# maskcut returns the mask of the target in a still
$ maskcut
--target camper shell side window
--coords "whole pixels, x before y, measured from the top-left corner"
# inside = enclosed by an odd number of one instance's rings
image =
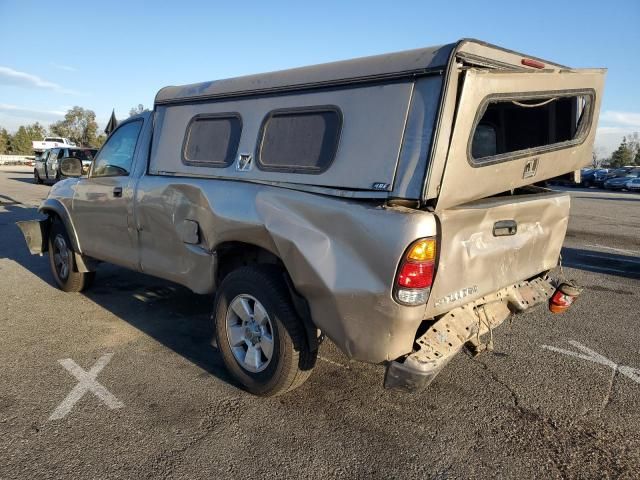
[[[182,163],[186,165],[205,167],[228,167],[234,162],[240,141],[242,130],[242,119],[238,113],[205,114],[197,114],[189,122],[186,129],[182,151]]]
[[[582,143],[586,137],[591,125],[595,91],[581,91],[510,94],[497,94],[486,97],[480,105],[469,141],[468,152],[468,161],[474,168],[570,147]]]
[[[334,160],[338,147],[342,125],[342,114],[338,106],[326,106],[306,107],[274,110],[268,113],[261,126],[256,154],[257,164],[261,170],[295,173],[307,173],[318,174],[327,170]]]

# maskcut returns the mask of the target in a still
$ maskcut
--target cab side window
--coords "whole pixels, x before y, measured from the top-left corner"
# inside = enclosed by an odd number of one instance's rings
[[[137,141],[142,125],[142,121],[134,121],[120,126],[109,138],[100,151],[94,162],[91,177],[121,176],[126,176],[130,173]]]

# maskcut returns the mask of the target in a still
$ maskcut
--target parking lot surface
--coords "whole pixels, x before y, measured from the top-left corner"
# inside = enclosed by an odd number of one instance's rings
[[[350,362],[328,341],[322,345],[318,364],[310,380],[298,390],[277,399],[254,398],[232,385],[210,340],[212,297],[196,295],[177,285],[109,265],[100,266],[93,288],[82,294],[67,294],[54,287],[46,257],[30,256],[15,221],[37,217],[37,206],[50,187],[34,184],[28,167],[0,167],[0,474],[0,478],[438,478],[640,478],[640,194],[571,189],[572,215],[563,253],[564,272],[585,287],[584,293],[566,315],[552,316],[544,308],[513,319],[495,331],[495,351],[473,358],[463,353],[453,360],[426,391],[413,395],[382,390],[383,367]]]

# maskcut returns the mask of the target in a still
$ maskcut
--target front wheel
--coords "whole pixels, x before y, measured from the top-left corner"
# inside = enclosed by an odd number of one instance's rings
[[[297,388],[308,378],[316,362],[317,351],[310,351],[302,321],[295,311],[282,270],[271,266],[248,266],[234,271],[225,277],[217,292],[214,313],[216,342],[228,371],[250,393],[262,396],[276,396]]]
[[[64,226],[60,220],[56,218],[53,222],[50,229],[48,243],[48,247],[50,266],[54,279],[59,288],[66,292],[81,292],[91,284],[95,276],[95,272],[79,272],[77,269],[74,254],[68,234]]]

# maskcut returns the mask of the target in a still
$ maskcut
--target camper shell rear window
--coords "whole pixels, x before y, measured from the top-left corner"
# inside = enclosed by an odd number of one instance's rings
[[[269,113],[262,124],[260,138],[256,157],[258,165],[261,170],[295,173],[322,173],[328,169],[335,157],[339,141],[342,124],[342,115],[337,106],[322,106],[320,107],[287,109],[275,110]]]
[[[594,95],[594,90],[583,91],[510,94],[499,94],[488,96],[480,106],[469,141],[468,154],[469,163],[474,166],[482,166],[569,147],[583,142],[591,126]]]

